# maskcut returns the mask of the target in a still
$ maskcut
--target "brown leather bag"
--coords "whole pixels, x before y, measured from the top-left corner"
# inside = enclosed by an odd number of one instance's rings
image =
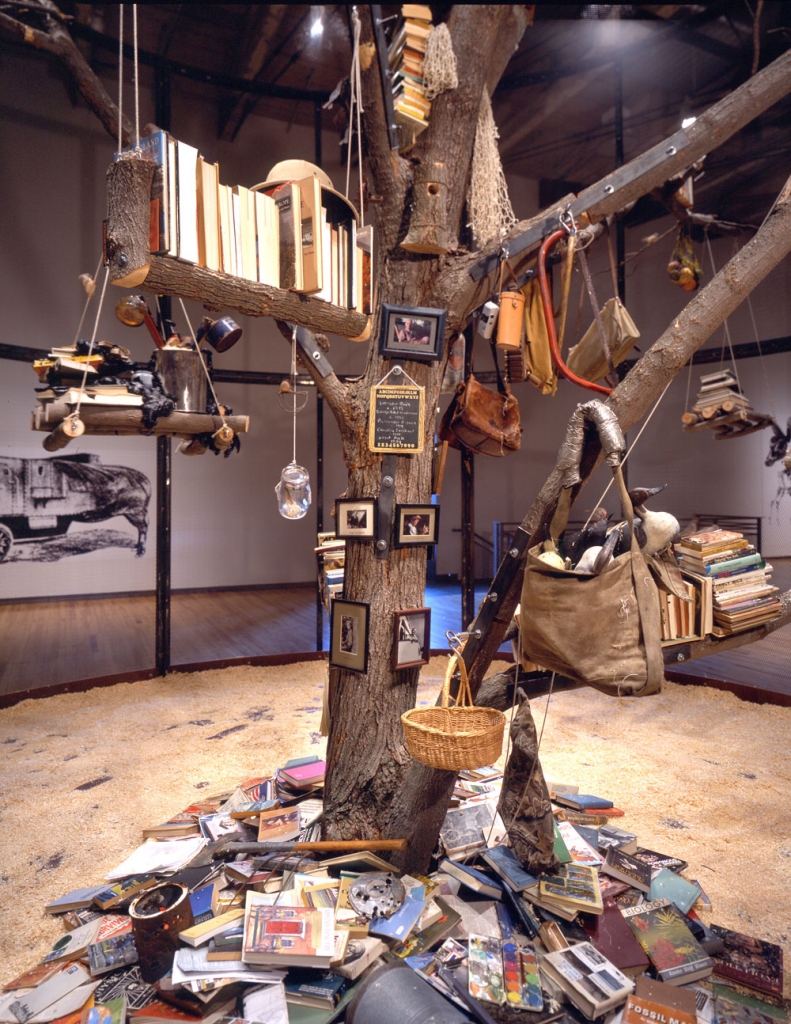
[[[458,386],[455,394],[442,419],[439,430],[439,438],[455,448],[465,447],[479,454],[501,457],[520,449],[521,439],[520,415],[517,401],[502,378],[497,361],[493,343],[492,349],[497,379],[497,392],[480,384],[471,372],[466,381]]]

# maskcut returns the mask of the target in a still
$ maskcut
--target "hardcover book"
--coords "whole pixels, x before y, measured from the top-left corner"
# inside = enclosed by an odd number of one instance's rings
[[[693,991],[673,986],[644,977],[637,978],[634,994],[628,997],[622,1019],[624,1024],[643,1024],[647,1021],[657,1024],[698,1024],[696,1008],[696,995]]]
[[[783,949],[778,945],[712,924],[711,930],[724,941],[724,948],[722,952],[713,956],[715,974],[751,988],[774,995],[783,995]]]
[[[309,966],[319,968],[329,967],[334,951],[334,915],[331,909],[263,905],[257,898],[259,894],[248,891],[246,898],[243,961],[278,966]]]
[[[700,888],[667,868],[663,868],[652,879],[647,898],[652,901],[664,897],[677,906],[680,911],[685,914],[690,910],[700,895]]]
[[[673,985],[682,985],[708,976],[712,973],[713,963],[689,930],[680,911],[665,898],[633,907],[623,908],[622,913],[651,962],[659,979]]]
[[[514,892],[521,892],[538,887],[538,878],[525,870],[521,863],[510,848],[499,845],[485,851],[482,855],[483,859],[488,863]]]
[[[632,977],[643,973],[649,966],[649,960],[633,933],[614,900],[605,898],[603,913],[598,916],[582,915],[582,925],[590,940],[591,944],[625,974]]]
[[[440,840],[447,856],[453,858],[483,849],[486,845],[486,837],[494,822],[496,811],[496,802],[491,799],[479,802],[467,802],[462,806],[448,811],[440,831]]]
[[[604,910],[598,882],[597,871],[591,867],[575,864],[570,864],[560,867],[556,875],[543,875],[540,881],[539,890],[539,897],[546,902],[557,903],[566,908],[572,910],[595,914],[601,914]]]
[[[586,865],[590,867],[598,868],[602,863],[602,859],[597,850],[593,849],[582,837],[571,823],[566,821],[558,821],[557,827],[570,854],[573,863]]]
[[[500,899],[502,895],[502,886],[484,873],[467,865],[446,858],[439,864],[439,870],[454,877],[466,887],[476,892],[494,899]]]
[[[610,848],[607,852],[602,869],[604,873],[625,882],[643,892],[647,893],[650,889],[652,872],[650,866],[633,855],[627,854],[621,850]]]
[[[130,931],[88,946],[87,950],[90,972],[92,977],[123,967],[136,963],[139,959],[133,936]]]
[[[563,989],[570,1001],[591,1020],[624,1003],[633,990],[635,984],[588,942],[582,942],[564,950],[548,953],[542,963],[542,968],[552,980]]]

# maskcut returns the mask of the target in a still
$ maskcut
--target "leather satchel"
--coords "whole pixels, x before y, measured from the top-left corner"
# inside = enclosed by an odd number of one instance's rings
[[[439,438],[455,448],[465,447],[476,453],[500,457],[519,450],[521,442],[521,429],[518,402],[501,376],[493,344],[492,347],[498,385],[496,391],[480,384],[472,373],[465,382],[458,385],[456,392],[442,419],[439,430]]]

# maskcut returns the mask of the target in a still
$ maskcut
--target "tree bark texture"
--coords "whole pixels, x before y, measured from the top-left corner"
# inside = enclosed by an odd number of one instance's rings
[[[107,169],[108,207],[108,217],[106,247],[106,256],[109,263],[111,280],[126,287],[137,287],[144,281],[150,267],[149,226],[151,186],[155,168],[152,161],[132,158],[118,160]]]

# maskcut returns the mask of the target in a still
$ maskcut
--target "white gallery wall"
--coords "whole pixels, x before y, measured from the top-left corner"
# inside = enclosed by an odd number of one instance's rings
[[[0,286],[6,343],[43,348],[72,342],[85,300],[76,276],[96,268],[106,201],[104,178],[115,147],[91,112],[71,102],[60,72],[42,55],[7,46],[0,51],[0,190],[3,214],[0,232]],[[291,418],[277,406],[276,388],[250,385],[219,385],[220,400],[252,418],[239,455],[173,458],[173,584],[174,588],[242,586],[313,580],[316,516],[292,523],[278,516],[273,488],[291,457]],[[718,443],[707,433],[683,434],[679,419],[686,406],[686,370],[674,381],[637,447],[629,468],[631,483],[669,483],[665,505],[683,519],[698,511],[764,516],[767,554],[791,554],[791,496],[782,505],[776,526],[769,529],[769,503],[777,489],[777,467],[764,468],[768,434]],[[590,394],[563,382],[552,400],[526,384],[516,386],[524,431],[521,452],[503,459],[476,458],[476,531],[490,537],[494,520],[520,521],[553,466],[570,412]],[[251,185],[263,181],[274,162],[291,157],[314,159],[313,130],[251,115],[233,145],[215,140],[216,109],[204,87],[173,78],[172,134],[199,147],[204,158],[218,162],[223,183]],[[20,556],[0,564],[0,598],[132,592],[154,588],[155,511],[152,497],[147,554],[138,558],[131,546],[107,546],[87,554],[43,562]],[[673,244],[672,233],[628,265],[627,305],[642,332],[641,349],[646,350],[690,298],[670,282],[665,269]],[[31,459],[49,458],[41,446],[43,436],[28,429],[36,376],[25,362],[0,361],[0,456]],[[289,347],[270,320],[237,317],[245,332],[241,343],[215,359],[216,367],[289,373]],[[775,413],[783,426],[791,411],[791,354],[738,362],[743,387],[757,409]],[[791,269],[787,260],[752,294],[752,307],[760,339],[791,335]],[[139,468],[156,485],[155,440],[136,438],[80,438],[63,453],[91,452],[104,463]],[[436,554],[439,574],[459,572],[460,487],[458,454],[450,452],[442,497],[441,535]],[[346,478],[335,421],[325,409],[325,529],[331,529],[331,500],[345,490]],[[153,347],[145,334],[121,326],[112,311],[121,291],[110,285],[97,336],[129,347],[137,361],[147,360]],[[316,480],[316,398],[312,389],[297,423],[297,458]],[[367,346],[333,338],[329,358],[338,373],[358,373],[364,365]],[[538,212],[537,183],[510,176],[513,205],[520,218]],[[605,246],[599,243],[590,258],[600,302],[613,294]],[[323,165],[338,186],[343,182],[337,135],[323,133]],[[756,340],[748,309],[742,308],[730,319],[733,343]],[[642,249],[642,237],[672,227],[668,218],[627,233],[627,251]],[[601,469],[580,499],[579,508],[592,506],[608,480]],[[580,284],[577,272],[570,302],[569,335],[575,335]],[[117,517],[101,526],[133,540],[137,531]],[[712,244],[717,268],[730,257],[730,240]],[[154,120],[151,92],[143,89],[141,123]],[[475,368],[491,370],[489,346],[479,343]],[[699,374],[718,368],[717,363],[693,369],[689,402],[694,401]],[[186,304],[193,327],[204,313],[198,304]],[[584,299],[582,330],[591,322],[590,304]],[[188,331],[176,300],[173,311],[181,329]],[[90,337],[93,311],[81,334]],[[74,523],[71,532],[96,528]],[[708,344],[720,346],[721,332]]]

